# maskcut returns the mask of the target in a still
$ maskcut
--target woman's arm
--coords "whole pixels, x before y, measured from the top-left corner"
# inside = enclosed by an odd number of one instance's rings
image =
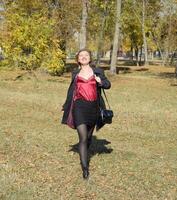
[[[100,87],[104,89],[109,89],[111,87],[111,83],[110,82],[105,75],[103,70],[100,68],[96,68],[95,73],[95,75],[99,77],[101,80],[101,82],[97,85]]]

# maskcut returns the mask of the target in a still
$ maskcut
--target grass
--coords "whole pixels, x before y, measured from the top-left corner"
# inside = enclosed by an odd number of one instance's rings
[[[172,76],[173,69],[169,68],[155,67],[150,66],[144,70],[140,70],[134,67],[128,73],[124,73],[114,76],[108,75],[112,83],[112,88],[106,92],[115,115],[113,123],[106,126],[97,133],[94,134],[93,143],[90,150],[90,178],[87,182],[83,180],[79,163],[79,156],[77,152],[77,144],[78,140],[76,132],[66,126],[60,124],[62,114],[61,109],[63,103],[65,99],[67,87],[70,81],[68,74],[62,77],[52,77],[40,74],[33,76],[25,74],[18,79],[16,77],[22,72],[16,71],[0,71],[0,167],[0,199],[5,200],[73,200],[77,199],[94,200],[157,200],[173,200],[177,199],[177,108],[177,93],[176,80]]]

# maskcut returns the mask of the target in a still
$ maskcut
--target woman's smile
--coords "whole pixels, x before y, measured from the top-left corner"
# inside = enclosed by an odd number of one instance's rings
[[[89,64],[90,60],[90,56],[88,52],[84,51],[80,53],[78,57],[78,61],[82,64]]]

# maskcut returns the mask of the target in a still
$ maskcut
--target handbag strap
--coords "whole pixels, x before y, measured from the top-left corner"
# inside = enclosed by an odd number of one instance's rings
[[[104,95],[109,108],[110,110],[111,108],[107,98],[106,94],[103,88],[102,89]]]
[[[108,105],[109,109],[111,109],[110,105],[107,98],[106,94],[103,88],[101,88],[105,97],[106,101]],[[93,72],[97,77],[97,75],[93,70]],[[98,91],[98,95],[101,96],[101,95]]]

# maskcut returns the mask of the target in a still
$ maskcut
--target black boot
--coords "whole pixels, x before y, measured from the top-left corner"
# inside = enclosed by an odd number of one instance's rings
[[[83,178],[86,179],[90,178],[89,177],[89,172],[88,167],[82,167],[83,174]]]

